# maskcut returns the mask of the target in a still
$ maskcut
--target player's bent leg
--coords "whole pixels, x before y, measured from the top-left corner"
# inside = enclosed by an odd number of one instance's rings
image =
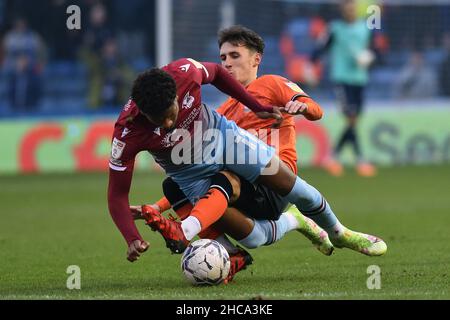
[[[163,193],[171,205],[173,210],[175,211],[180,219],[183,220],[189,215],[193,207],[193,206],[189,200],[180,188],[179,186],[172,178],[168,177],[163,181],[162,185]]]
[[[146,217],[147,223],[153,230],[160,232],[166,242],[166,246],[174,253],[183,253],[189,242],[186,238],[181,224],[173,219],[168,219],[152,208],[148,206],[143,206],[143,213]],[[185,220],[191,213],[193,206],[175,181],[171,177],[164,179],[163,186],[163,191],[166,198],[172,205],[172,207],[181,220]],[[212,179],[212,184],[211,188],[218,188],[231,194],[230,185],[233,188],[232,197],[238,197],[240,192],[239,185],[239,178],[231,173],[223,173],[218,177]],[[199,233],[199,238],[217,239],[221,233],[217,228],[211,227],[204,230]],[[231,255],[239,250],[229,250]],[[231,181],[227,187],[227,179]]]
[[[265,245],[270,245],[278,241],[287,233],[295,229],[306,236],[320,252],[326,255],[331,255],[334,248],[328,237],[328,234],[313,221],[302,215],[294,206],[286,212],[282,214],[279,219],[274,221],[268,220],[253,220],[245,216],[235,208],[228,208],[224,216],[213,226],[217,226],[220,230],[229,235],[243,245],[249,248],[256,248]]]
[[[345,247],[372,256],[383,255],[387,249],[386,243],[377,237],[372,236],[352,231],[342,225],[337,218],[328,203],[320,193],[313,187],[287,169],[285,164],[279,162],[279,171],[273,176],[262,175],[258,178],[260,182],[273,189],[281,195],[286,195],[286,199],[297,206],[302,213],[313,220],[328,233],[331,241],[336,247]],[[285,192],[293,178],[294,182],[291,191]],[[280,161],[275,157],[270,161]]]
[[[191,240],[203,230],[207,228],[221,217],[227,208],[229,199],[233,194],[233,187],[225,175],[217,173],[210,179],[203,179],[198,182],[198,188],[205,189],[205,183],[208,183],[206,188],[210,189],[202,196],[193,208],[189,216],[180,223],[173,220],[167,219],[158,212],[147,207],[145,209],[152,219],[148,221],[152,228],[161,232],[166,240],[166,243],[173,235],[175,243],[180,243],[180,240],[185,243]],[[189,199],[191,199],[195,193],[199,193],[199,190],[194,190]],[[183,237],[179,234],[180,226]],[[170,200],[170,196],[166,193],[166,197]],[[185,193],[180,185],[180,190]],[[181,250],[176,249],[177,253]]]
[[[192,239],[200,232],[206,229],[220,218],[225,212],[228,206],[230,200],[233,195],[233,187],[231,183],[225,175],[219,172],[212,177],[209,189],[200,199],[195,205],[189,217],[182,222],[182,228],[185,235],[188,240]]]
[[[254,223],[253,219],[249,218],[242,213],[237,209],[232,207],[228,207],[224,215],[212,226],[218,229],[227,234],[234,239],[238,241],[246,237],[250,234],[254,227]]]
[[[299,210],[293,205],[288,211],[284,212],[290,203],[275,192],[263,185],[254,185],[243,179],[241,180],[242,188],[241,195],[233,206],[242,212],[247,216],[259,220],[278,220],[282,214],[290,216],[293,221],[298,225],[296,230],[308,238],[317,249],[322,253],[330,256],[333,250],[333,246],[328,238],[328,234],[313,221],[301,214]],[[239,238],[233,237],[236,239],[242,239],[250,234],[248,232],[245,236],[241,233]],[[226,213],[224,217],[228,215]]]
[[[264,245],[269,245],[279,240],[288,232],[292,230],[296,230],[299,224],[295,218],[288,215],[281,215],[279,219],[274,221],[266,220],[255,220],[255,226],[250,234],[239,242],[243,245],[249,248],[255,248]],[[266,162],[266,166],[263,170],[257,181],[270,188],[279,194],[284,196],[289,195],[294,188],[298,177],[294,174],[284,162],[280,161],[276,155]],[[308,194],[298,193],[294,197],[306,196],[306,201],[313,202],[314,205],[321,200]],[[252,175],[236,166],[235,169],[241,171],[240,174]],[[333,226],[336,221],[332,221]],[[298,202],[300,199],[294,199]]]
[[[229,171],[222,171],[218,173],[224,176],[225,176],[231,185],[232,187],[232,193],[230,196],[229,204],[231,204],[235,202],[240,196],[241,190],[241,182],[239,177],[235,174]],[[220,187],[219,185],[216,187]],[[211,189],[213,186],[212,184]]]
[[[285,196],[289,194],[295,185],[297,176],[293,173],[291,169],[275,155],[270,160],[262,171],[256,182],[264,185],[271,189],[280,195]]]

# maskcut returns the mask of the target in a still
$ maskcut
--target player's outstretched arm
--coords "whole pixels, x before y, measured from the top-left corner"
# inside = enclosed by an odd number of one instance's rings
[[[149,243],[143,240],[138,231],[130,212],[128,196],[131,184],[132,176],[132,172],[121,172],[110,169],[108,191],[108,203],[109,211],[113,220],[125,239],[128,245],[127,255],[127,259],[131,262],[138,260],[141,253],[145,252],[149,248]]]
[[[245,88],[235,79],[228,73],[228,71],[218,64],[212,63],[203,63],[207,71],[208,71],[209,77],[205,77],[203,83],[209,83],[213,85],[218,89],[224,93],[236,99],[256,113],[260,112],[264,112],[273,113],[273,106],[264,106],[257,101],[257,99],[247,92]]]

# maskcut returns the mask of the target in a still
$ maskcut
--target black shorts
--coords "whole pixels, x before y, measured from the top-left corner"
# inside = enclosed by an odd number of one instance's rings
[[[247,216],[259,220],[277,220],[286,209],[289,203],[288,201],[267,187],[258,184],[254,185],[241,177],[240,176],[241,184],[241,193],[239,199],[230,206],[239,210]]]
[[[364,86],[343,84],[336,84],[336,95],[338,100],[341,105],[342,111],[347,117],[354,116],[358,116],[361,112],[363,107],[364,99],[363,95],[364,93]]]

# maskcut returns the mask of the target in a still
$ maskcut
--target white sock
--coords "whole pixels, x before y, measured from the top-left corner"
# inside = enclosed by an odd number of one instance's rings
[[[188,241],[191,241],[201,230],[201,225],[199,221],[196,217],[192,216],[189,216],[181,222],[181,227],[185,236]]]
[[[288,223],[288,225],[289,231],[298,229],[299,227],[299,223],[295,216],[289,212],[284,212],[282,215],[286,216]]]

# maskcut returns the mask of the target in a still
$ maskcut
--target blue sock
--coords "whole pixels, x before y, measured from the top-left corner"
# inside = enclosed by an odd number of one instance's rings
[[[337,218],[333,212],[330,206],[318,190],[307,183],[299,177],[297,177],[293,188],[289,194],[285,197],[290,203],[295,204],[302,214],[310,218],[326,231],[331,236],[340,231],[340,224]]]
[[[285,215],[281,215],[279,219],[275,221],[271,220],[254,220],[255,225],[251,233],[245,238],[238,242],[248,248],[256,248],[264,245],[268,245],[272,244],[280,239],[288,232],[295,229],[291,224],[289,220]]]

